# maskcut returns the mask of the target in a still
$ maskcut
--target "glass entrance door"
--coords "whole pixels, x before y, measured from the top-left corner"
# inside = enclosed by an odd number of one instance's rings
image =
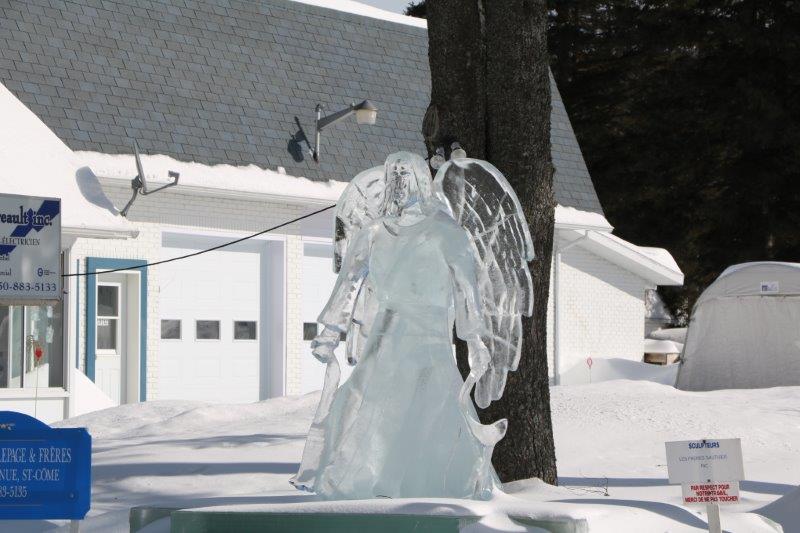
[[[0,306],[0,388],[26,388],[63,386],[63,361],[61,304],[54,306]],[[36,358],[37,347],[41,357]]]
[[[126,393],[124,375],[126,333],[123,323],[122,309],[124,308],[122,282],[111,282],[105,281],[97,283],[96,336],[96,352],[95,373],[97,385],[117,404],[122,403]]]

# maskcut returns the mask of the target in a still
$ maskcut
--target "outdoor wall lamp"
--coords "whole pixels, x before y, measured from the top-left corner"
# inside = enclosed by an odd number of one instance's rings
[[[315,144],[312,153],[315,162],[319,162],[320,144],[321,133],[324,128],[349,116],[355,113],[357,123],[362,124],[371,125],[375,124],[378,109],[369,100],[365,100],[358,104],[352,104],[348,107],[342,110],[324,117],[322,117],[322,105],[318,104],[316,108],[315,133]]]

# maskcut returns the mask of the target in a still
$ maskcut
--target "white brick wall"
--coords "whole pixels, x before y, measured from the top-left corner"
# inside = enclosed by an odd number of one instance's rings
[[[72,269],[76,268],[75,261],[80,262],[80,272],[86,272],[86,257],[138,259],[150,262],[160,259],[161,232],[155,225],[143,224],[138,226],[140,232],[137,238],[124,241],[113,239],[77,239],[71,250]],[[148,399],[157,399],[156,380],[155,378],[158,366],[158,341],[159,321],[157,292],[152,289],[158,286],[158,274],[156,269],[148,269],[147,348],[147,369],[146,384]],[[86,278],[80,277],[78,283],[78,311],[80,319],[78,336],[79,340],[78,346],[79,368],[85,372],[86,340]]]
[[[576,366],[586,366],[586,358],[621,358],[639,361],[643,355],[644,329],[644,303],[645,289],[651,288],[652,284],[630,272],[606,260],[591,253],[577,245],[563,252],[560,274],[561,335],[562,345],[560,350],[562,383],[575,382],[575,371],[571,379],[563,376]],[[553,373],[553,288],[552,280],[548,313],[548,359],[551,377]],[[578,381],[584,376],[580,373]]]
[[[562,338],[561,361],[562,376],[575,366],[585,365],[586,357],[619,357],[640,361],[642,355],[644,332],[644,290],[651,286],[643,279],[577,246],[563,252],[561,271]],[[86,257],[132,258],[153,261],[161,259],[162,231],[179,228],[198,232],[215,231],[255,232],[309,212],[315,208],[305,206],[185,195],[178,190],[164,191],[152,196],[139,198],[130,211],[129,217],[141,232],[137,238],[124,241],[116,240],[78,239],[72,249],[72,270],[77,259],[84,271]],[[303,245],[299,224],[280,229],[279,235],[285,236],[286,286],[286,339],[285,394],[298,394],[301,390],[301,359],[304,355],[302,336],[302,283]],[[158,399],[157,387],[159,328],[158,267],[148,269],[148,356],[147,388],[149,399]],[[81,278],[79,290],[80,329],[79,334],[80,368],[85,368],[85,280]],[[123,206],[129,197],[130,189],[118,182],[103,182],[104,190],[116,206]],[[553,272],[548,305],[548,360],[551,377],[553,373]]]
[[[128,217],[140,231],[137,238],[123,241],[114,239],[78,239],[72,248],[70,269],[74,269],[76,260],[80,262],[81,272],[86,270],[86,257],[142,259],[151,262],[161,259],[162,232],[166,229],[179,229],[195,231],[201,235],[205,230],[213,231],[256,232],[310,212],[318,207],[232,199],[223,199],[182,194],[179,189],[169,189],[147,197],[140,196],[131,209]],[[286,238],[286,315],[287,325],[286,348],[286,394],[299,393],[300,381],[299,369],[302,346],[301,301],[302,254],[303,250],[299,224],[294,224],[280,229],[276,234]],[[159,311],[158,266],[148,268],[147,399],[158,399],[157,381],[160,320]],[[78,309],[80,318],[79,345],[79,366],[85,371],[86,279],[80,278],[78,291],[79,299]],[[103,189],[114,204],[121,208],[130,198],[131,190],[127,186],[103,180]]]
[[[303,273],[302,269],[304,249],[302,240],[299,236],[289,235],[286,241],[286,336],[287,340],[286,355],[286,395],[300,394],[302,390],[302,358],[310,355],[305,352],[302,337],[302,286]]]

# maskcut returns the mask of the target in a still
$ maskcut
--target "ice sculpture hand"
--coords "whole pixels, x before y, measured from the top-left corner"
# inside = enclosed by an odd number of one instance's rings
[[[491,355],[480,336],[474,335],[467,338],[468,354],[471,372],[477,375],[482,375],[488,367],[491,360]]]
[[[322,363],[328,363],[334,356],[334,351],[339,344],[340,336],[339,332],[327,327],[325,327],[323,331],[312,340],[311,346],[313,355]]]

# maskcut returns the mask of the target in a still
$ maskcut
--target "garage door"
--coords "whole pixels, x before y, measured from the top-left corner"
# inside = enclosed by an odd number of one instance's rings
[[[332,246],[326,244],[306,243],[304,249],[302,295],[302,305],[304,348],[301,355],[302,367],[302,393],[323,389],[325,366],[311,355],[311,340],[321,326],[317,325],[316,320],[331,294],[336,278],[332,270]],[[335,351],[342,366],[342,383],[350,374],[352,369],[344,360],[344,343]]]
[[[158,272],[160,329],[160,340],[158,358],[158,398],[212,401],[217,402],[250,402],[259,400],[259,337],[262,332],[260,309],[261,286],[260,273],[261,254],[247,251],[215,251],[189,259],[161,265]],[[185,254],[191,249],[162,247],[164,259]]]

